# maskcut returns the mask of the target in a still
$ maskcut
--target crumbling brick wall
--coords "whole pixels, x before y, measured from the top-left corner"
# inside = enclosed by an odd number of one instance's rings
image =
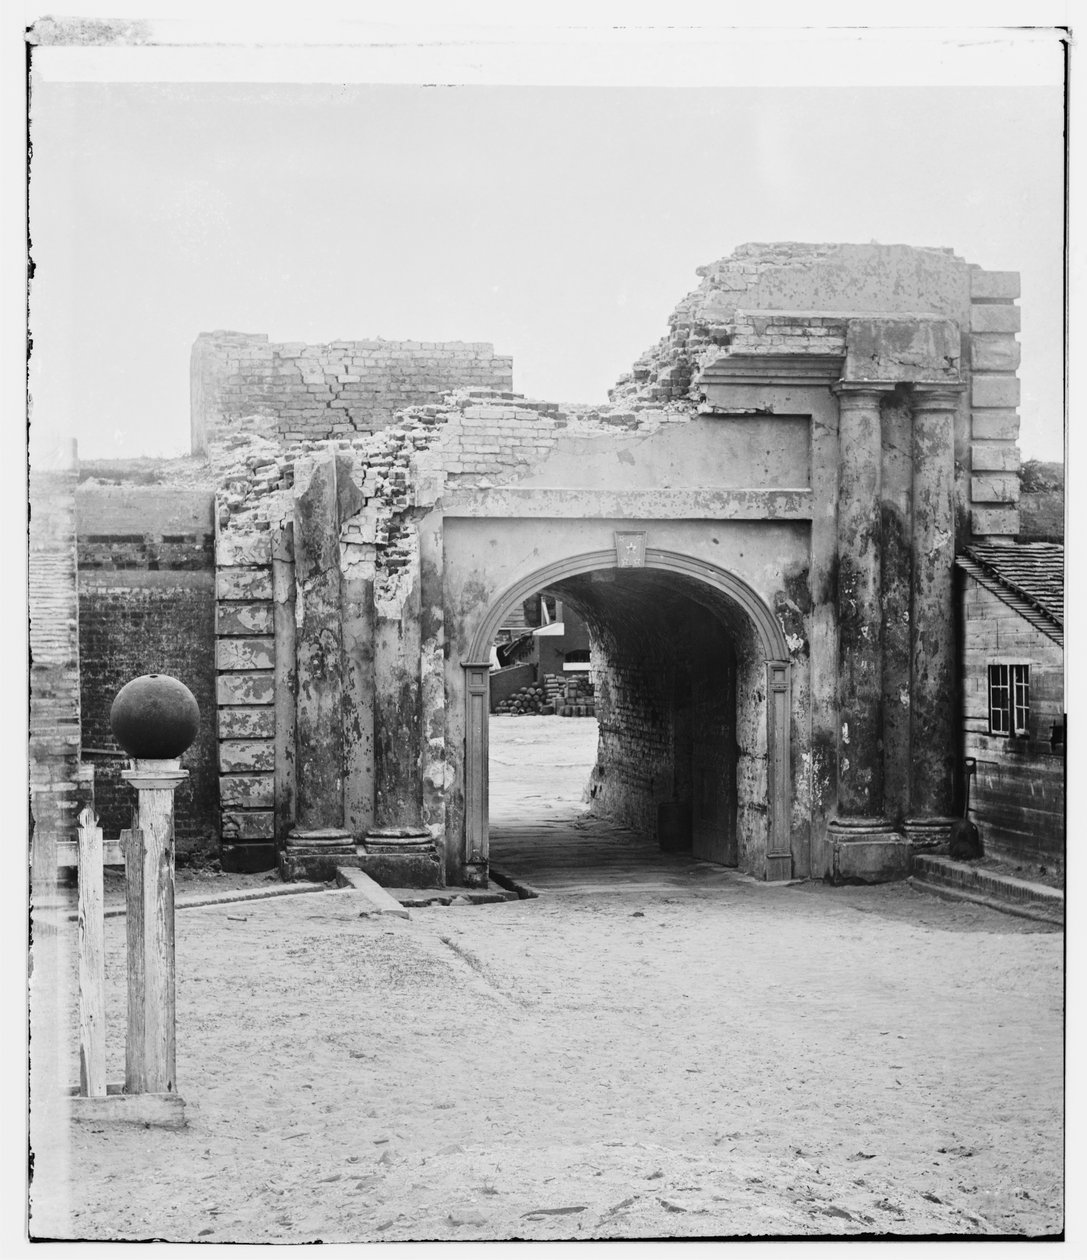
[[[76,494],[79,535],[80,680],[84,758],[95,766],[96,804],[105,833],[111,836],[130,825],[135,793],[119,776],[128,759],[113,739],[108,720],[113,700],[123,684],[144,673],[163,673],[176,677],[192,690],[202,714],[198,739],[181,760],[190,777],[177,792],[175,831],[181,860],[214,851],[218,842],[218,788],[216,766],[212,491],[158,487],[104,486],[87,481]]]
[[[269,342],[266,336],[228,332],[202,333],[193,347],[191,362],[192,451],[201,452],[244,423],[245,431],[292,440],[341,438],[378,431],[392,423],[397,410],[437,402],[451,389],[478,387],[509,389],[512,383],[512,358],[496,355],[491,342],[337,341],[321,345]]]

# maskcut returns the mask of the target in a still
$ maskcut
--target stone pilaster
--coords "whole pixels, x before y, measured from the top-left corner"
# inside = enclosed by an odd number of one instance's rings
[[[880,400],[893,386],[876,383],[843,381],[839,386],[838,579],[837,599],[839,662],[838,809],[827,831],[831,849],[831,875],[836,880],[881,881],[906,872],[908,844],[893,830],[883,811],[882,691],[881,492],[882,434]]]
[[[294,542],[297,694],[295,704],[296,759],[295,825],[288,836],[282,859],[284,877],[327,878],[339,863],[355,859],[354,839],[344,828],[343,780],[344,742],[342,723],[343,681],[339,503],[336,456],[330,450],[295,465]]]
[[[953,800],[955,661],[953,587],[954,541],[954,423],[961,387],[914,387],[912,402],[912,499],[910,629],[911,676],[910,681],[911,813],[904,827],[913,847],[934,847],[948,840]]]

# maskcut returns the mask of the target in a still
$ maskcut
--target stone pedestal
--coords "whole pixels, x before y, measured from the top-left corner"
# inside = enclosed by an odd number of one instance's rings
[[[835,817],[828,827],[831,878],[836,882],[881,882],[908,874],[909,847],[883,814],[883,683],[881,559],[881,490],[882,436],[880,401],[891,385],[843,382],[838,387],[840,414],[839,430],[838,571],[839,695],[838,803]]]
[[[932,851],[945,848],[949,842],[951,825],[956,821],[953,816],[929,815],[908,817],[905,821],[903,829],[913,851]]]
[[[911,778],[911,816],[906,823],[906,833],[914,847],[930,849],[947,843],[952,819],[956,697],[953,576],[954,552],[954,416],[961,387],[943,385],[914,387],[912,402],[912,498],[910,639],[911,661],[910,704]]]
[[[360,848],[357,864],[372,878],[383,887],[405,888],[435,888],[444,884],[437,847],[428,831],[421,829],[375,828],[369,830]]]

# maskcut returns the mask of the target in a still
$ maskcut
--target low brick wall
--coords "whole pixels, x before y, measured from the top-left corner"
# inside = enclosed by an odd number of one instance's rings
[[[112,738],[109,711],[119,688],[136,676],[155,672],[175,676],[193,692],[202,715],[198,738],[181,760],[190,777],[176,793],[175,822],[178,856],[183,861],[215,852],[219,833],[215,719],[214,600],[212,493],[164,487],[109,487],[86,484],[78,491],[80,687],[84,760],[95,767],[95,800],[105,834],[112,836],[130,825],[135,793],[119,776],[128,759]]]

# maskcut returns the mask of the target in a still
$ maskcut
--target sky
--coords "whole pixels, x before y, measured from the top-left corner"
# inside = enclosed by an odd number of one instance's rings
[[[1022,273],[1022,448],[1024,458],[1063,458],[1063,94],[1060,44],[1055,38],[1006,57],[997,72],[977,76],[968,43],[912,43],[897,49],[909,72],[874,77],[872,42],[836,49],[831,83],[809,83],[824,48],[810,44],[796,74],[734,72],[707,73],[699,61],[685,82],[681,47],[666,74],[643,55],[601,46],[574,48],[577,73],[476,72],[469,57],[438,83],[378,81],[394,77],[426,79],[428,66],[404,53],[393,76],[372,61],[342,65],[328,48],[262,67],[255,47],[215,60],[199,47],[125,49],[128,61],[110,60],[111,49],[39,48],[31,86],[32,417],[40,434],[72,433],[85,459],[186,453],[189,440],[189,352],[200,331],[231,329],[297,341],[367,338],[489,341],[514,360],[514,389],[556,401],[598,403],[638,356],[665,334],[671,309],[699,282],[694,270],[749,241],[860,241],[950,247],[970,263]],[[321,73],[332,82],[284,82]]]

